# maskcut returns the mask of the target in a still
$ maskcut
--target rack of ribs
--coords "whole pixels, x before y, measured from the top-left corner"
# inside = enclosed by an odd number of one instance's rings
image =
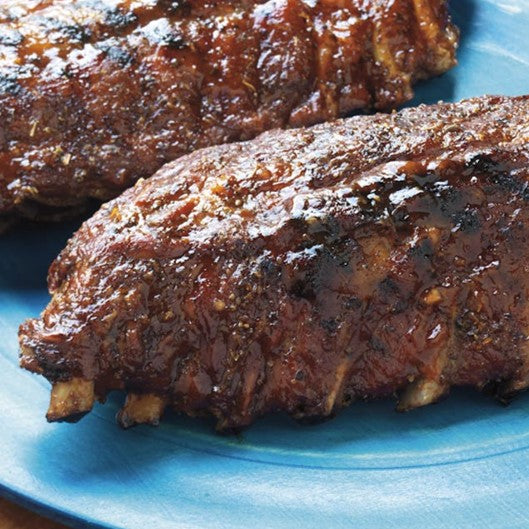
[[[167,162],[198,148],[251,138],[271,128],[305,126],[363,109],[389,109],[411,98],[413,81],[442,73],[454,65],[457,33],[449,18],[445,0],[246,0],[206,2],[199,0],[4,0],[0,8],[0,214],[52,217],[78,210],[90,198],[105,200],[114,197],[141,177],[150,177]]]
[[[77,419],[112,390],[127,391],[126,402],[118,417],[121,424],[156,423],[165,407],[190,415],[213,414],[220,430],[243,427],[265,413],[282,410],[297,418],[327,417],[354,400],[399,396],[398,409],[406,410],[436,401],[456,384],[488,389],[505,399],[529,385],[529,232],[529,96],[517,98],[487,97],[411,109],[389,115],[360,116],[307,128],[268,132],[251,141],[213,147],[184,156],[105,205],[77,232],[51,267],[48,284],[53,297],[40,318],[25,322],[20,330],[21,366],[50,380],[53,386],[47,418],[52,421]]]

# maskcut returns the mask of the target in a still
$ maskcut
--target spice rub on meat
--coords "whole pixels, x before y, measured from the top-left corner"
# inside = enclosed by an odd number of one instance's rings
[[[458,31],[450,23],[445,0],[217,0],[2,0],[0,7],[0,215],[52,216],[77,208],[90,197],[105,200],[116,196],[141,177],[149,177],[165,163],[198,148],[251,138],[270,128],[304,126],[367,108],[389,109],[411,98],[413,81],[442,73],[454,65]]]
[[[128,397],[119,418],[122,425],[157,421],[166,406],[190,415],[214,414],[221,429],[245,426],[264,413],[282,410],[296,417],[327,417],[353,400],[399,395],[399,409],[409,409],[435,401],[455,385],[493,388],[505,397],[529,385],[529,207],[529,98],[482,97],[457,103],[418,107],[390,115],[351,118],[310,128],[268,132],[249,142],[213,147],[183,157],[107,204],[77,232],[50,269],[49,285],[53,298],[40,318],[27,321],[20,329],[21,365],[53,382],[49,420],[66,420],[91,410],[94,400],[115,389],[127,391]]]

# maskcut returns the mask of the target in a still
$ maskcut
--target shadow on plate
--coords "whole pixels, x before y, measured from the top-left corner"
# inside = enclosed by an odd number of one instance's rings
[[[22,221],[0,236],[0,254],[2,258],[0,262],[0,290],[25,290],[46,289],[46,279],[49,266],[65,246],[67,241],[79,227],[83,220],[78,220],[58,223],[39,223],[27,221]]]
[[[212,464],[230,465],[229,460],[235,460],[239,466],[260,464],[311,469],[342,470],[382,470],[433,466],[487,458],[529,447],[529,436],[524,419],[529,403],[529,394],[523,395],[506,409],[475,391],[458,389],[447,401],[405,414],[398,414],[393,411],[394,402],[386,401],[354,404],[332,420],[313,426],[301,425],[281,414],[271,415],[260,420],[237,436],[215,434],[213,421],[183,417],[168,414],[159,428],[139,427],[124,432],[115,424],[114,417],[123,400],[122,395],[113,395],[105,406],[97,406],[93,413],[75,425],[51,425],[45,434],[33,440],[39,446],[31,453],[39,455],[37,460],[31,462],[31,468],[42,472],[41,480],[51,471],[61,473],[60,480],[89,481],[118,479],[122,482],[155,472],[168,464],[172,472],[195,465]]]

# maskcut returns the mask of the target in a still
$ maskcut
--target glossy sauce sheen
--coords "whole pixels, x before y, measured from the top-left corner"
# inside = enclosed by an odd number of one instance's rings
[[[134,394],[156,394],[179,412],[215,414],[221,428],[244,426],[265,412],[282,409],[297,417],[326,417],[352,400],[381,397],[404,392],[401,408],[406,409],[433,401],[454,385],[494,386],[505,395],[528,385],[529,207],[529,98],[490,97],[335,122],[306,129],[268,132],[253,141],[204,149],[178,160],[109,203],[85,223],[51,267],[48,284],[54,297],[40,319],[30,320],[21,327],[22,365],[56,382],[75,378],[94,382],[98,397],[118,388]]]
[[[165,163],[197,148],[249,138],[274,127],[309,125],[366,108],[392,108],[412,97],[412,81],[441,73],[453,66],[458,33],[449,21],[445,0],[272,0],[266,1],[100,0],[2,0],[0,7],[0,214],[21,213],[27,215],[65,209],[91,198],[109,199],[142,177],[149,177]]]

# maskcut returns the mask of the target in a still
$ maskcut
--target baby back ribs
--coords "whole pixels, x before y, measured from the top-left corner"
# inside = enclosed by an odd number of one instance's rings
[[[270,128],[308,125],[366,108],[392,108],[412,97],[411,85],[415,80],[442,73],[454,65],[457,34],[448,17],[445,0],[246,0],[205,2],[200,0],[4,0],[0,8],[0,213],[47,214],[77,205],[89,198],[106,199],[114,197],[141,177],[151,177],[163,164],[197,148],[250,138]]]
[[[48,420],[67,420],[91,409],[95,397],[102,398],[111,390],[124,389],[129,395],[120,416],[121,423],[156,422],[166,405],[190,415],[210,413],[217,417],[219,429],[243,426],[268,411],[283,410],[296,417],[327,417],[351,401],[400,394],[400,410],[435,402],[453,385],[488,386],[507,396],[529,385],[529,207],[529,98],[486,97],[457,103],[411,109],[394,114],[352,118],[311,128],[268,132],[253,141],[209,148],[183,157],[109,203],[83,225],[51,267],[48,285],[54,297],[40,318],[27,321],[21,328],[21,366],[46,377],[54,384]]]

